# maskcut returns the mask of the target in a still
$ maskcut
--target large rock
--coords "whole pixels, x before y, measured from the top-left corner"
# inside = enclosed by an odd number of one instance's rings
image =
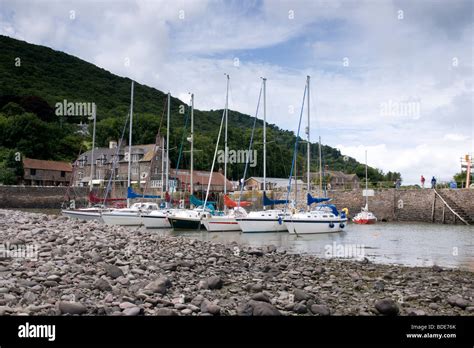
[[[123,310],[123,315],[128,316],[136,316],[140,313],[141,309],[139,307],[135,306],[136,307],[130,307]]]
[[[293,311],[296,313],[301,314],[307,313],[307,306],[302,303],[295,303],[293,307]]]
[[[293,291],[294,297],[294,299],[297,303],[298,302],[310,299],[311,297],[309,294],[304,291],[300,289],[296,289]]]
[[[87,312],[87,308],[83,305],[81,303],[75,302],[69,302],[61,301],[58,307],[61,314],[77,314],[79,315]]]
[[[94,282],[94,288],[98,289],[102,291],[107,291],[112,290],[112,289],[111,285],[104,279],[100,278]]]
[[[237,314],[243,316],[280,316],[281,314],[279,310],[269,303],[260,301],[251,300],[244,304],[240,305],[237,309]]]
[[[212,276],[207,279],[207,284],[209,289],[221,289],[223,285],[223,282],[221,278],[217,276]]]
[[[155,315],[160,316],[176,316],[177,314],[176,312],[168,308],[160,308],[155,311]]]
[[[378,312],[384,315],[397,315],[399,312],[399,308],[396,302],[391,299],[384,299],[376,301],[375,306]]]
[[[213,303],[206,299],[204,299],[201,304],[201,312],[204,313],[209,313],[213,315],[219,315],[220,313],[221,308],[217,305]]]
[[[253,299],[251,300],[266,302],[270,302],[270,299],[268,295],[262,292],[258,292],[260,293],[253,294],[251,298]]]
[[[330,314],[330,310],[326,305],[316,304],[312,304],[310,308],[311,312],[315,315],[324,316],[329,316]]]
[[[160,277],[146,285],[145,289],[151,291],[155,293],[159,293],[163,295],[167,293],[167,289],[171,287],[172,285],[171,281],[166,277]]]
[[[469,306],[469,301],[468,301],[464,299],[459,295],[455,295],[448,297],[447,301],[450,305],[459,307],[463,309],[464,309]]]
[[[106,271],[106,272],[111,278],[115,279],[121,276],[125,276],[123,272],[118,266],[110,264],[106,264],[104,267]]]

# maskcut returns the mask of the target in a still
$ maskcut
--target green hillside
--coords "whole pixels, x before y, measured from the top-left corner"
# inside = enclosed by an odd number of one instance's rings
[[[18,151],[28,157],[71,161],[76,158],[79,152],[90,146],[91,136],[78,132],[80,122],[88,122],[86,117],[56,116],[54,107],[57,102],[94,102],[97,106],[97,146],[106,146],[110,140],[117,140],[120,136],[130,104],[130,79],[117,76],[101,68],[70,55],[41,46],[31,44],[0,35],[0,157],[4,168],[13,151]],[[154,143],[164,109],[166,94],[156,89],[135,82],[134,123],[133,133],[134,144]],[[195,109],[195,169],[210,170],[222,110],[201,111]],[[272,177],[288,177],[290,169],[295,134],[273,125],[267,125],[267,176]],[[254,118],[236,111],[229,111],[229,149],[247,149]],[[182,100],[171,98],[170,154],[172,165],[176,163],[185,125],[185,115],[179,112],[180,105],[187,106]],[[344,158],[338,150],[322,145],[324,163],[332,170],[343,170],[348,173],[356,173],[362,177],[365,167],[352,158]],[[259,151],[257,166],[249,169],[249,175],[262,176],[261,148],[262,123],[259,119],[256,134],[255,149]],[[374,168],[369,168],[369,176],[372,181],[393,180],[393,173],[385,174]],[[236,180],[243,175],[243,164],[235,164],[228,167],[229,178]],[[305,171],[305,154],[306,144],[302,143],[299,152],[297,174]],[[184,157],[179,166],[187,168],[189,164],[189,142],[184,144]],[[312,144],[312,170],[317,170],[318,144]],[[165,118],[161,125],[162,134],[166,132]]]

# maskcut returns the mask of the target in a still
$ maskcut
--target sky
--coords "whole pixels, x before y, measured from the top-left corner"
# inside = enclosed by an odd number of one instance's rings
[[[311,75],[311,137],[336,148],[362,162],[367,149],[369,165],[382,169],[401,172],[404,184],[419,183],[420,175],[437,177],[439,181],[450,180],[452,175],[460,171],[460,157],[474,152],[473,43],[474,3],[469,0],[434,1],[430,0],[408,1],[371,0],[367,1],[331,1],[240,0],[230,1],[186,0],[103,1],[0,0],[0,34],[53,48],[79,57],[114,73],[167,92],[187,102],[191,91],[195,94],[195,108],[204,110],[225,108],[226,73],[230,75],[230,109],[254,115],[262,78],[267,78],[267,122],[296,132],[306,76]]]

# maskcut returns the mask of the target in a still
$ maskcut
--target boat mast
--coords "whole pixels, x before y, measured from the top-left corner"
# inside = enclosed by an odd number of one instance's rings
[[[224,152],[225,156],[224,161],[224,196],[227,192],[227,188],[226,186],[227,180],[227,172],[228,150],[228,105],[229,85],[229,81],[230,77],[229,74],[226,74],[227,78],[226,94],[225,111],[225,129],[224,148]]]
[[[169,147],[170,127],[170,102],[171,96],[170,98],[170,94],[168,91],[167,104],[167,125],[166,146],[166,192],[170,191],[169,190]],[[162,185],[163,187],[163,182]]]
[[[94,170],[94,150],[95,146],[96,128],[96,107],[94,103],[92,108],[93,118],[93,136],[92,141],[91,160],[91,164],[90,183],[89,188],[91,193],[93,188]]]
[[[192,195],[194,190],[193,189],[193,159],[194,143],[194,139],[193,135],[194,131],[194,94],[191,94],[191,134],[190,138],[191,146],[191,155],[190,174],[190,194]]]
[[[308,116],[307,123],[307,192],[310,193],[310,151],[311,147],[310,138],[310,76],[307,76],[307,89],[308,95],[307,102],[308,100],[307,109],[307,118]]]
[[[132,147],[132,136],[133,116],[133,108],[134,88],[134,81],[132,81],[131,88],[131,97],[130,116],[129,137],[129,148],[128,169],[128,183],[127,187],[131,187],[131,167]],[[131,199],[127,198],[127,207],[130,207],[130,200]]]
[[[367,150],[365,150],[365,161],[366,169],[365,167],[366,181],[366,188],[365,192],[366,200],[366,209],[368,210],[368,178],[367,160]]]
[[[319,172],[320,170],[319,176],[320,180],[319,187],[319,194],[321,198],[322,196],[321,197],[322,192],[322,179],[323,181],[322,174],[322,153],[321,142],[321,138],[319,135]]]
[[[165,145],[165,140],[166,139],[162,138],[161,155],[161,167],[162,165],[161,174],[161,197],[163,200],[164,182],[164,167],[165,159],[164,161],[165,149],[164,151]]]
[[[263,123],[263,190],[265,193],[266,189],[266,78],[262,78],[263,82],[263,103],[264,107],[263,108],[264,112]],[[263,210],[267,210],[264,204],[263,209]]]

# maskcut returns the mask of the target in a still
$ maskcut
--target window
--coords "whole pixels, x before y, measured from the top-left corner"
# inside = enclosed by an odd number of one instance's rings
[[[36,169],[30,169],[30,175],[34,176],[35,174],[36,176]]]
[[[159,172],[158,171],[158,167],[155,167],[154,169],[154,173],[156,176]]]
[[[65,177],[65,171],[61,171],[61,175],[60,173],[61,177]]]
[[[137,167],[136,167],[132,168],[133,175],[134,174],[138,174],[139,172],[139,168]]]

